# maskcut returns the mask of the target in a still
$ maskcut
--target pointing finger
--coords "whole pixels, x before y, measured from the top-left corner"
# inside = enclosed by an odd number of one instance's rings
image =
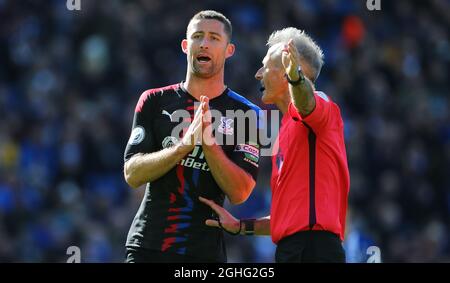
[[[214,227],[219,227],[219,225],[218,221],[209,219],[205,221],[205,223],[207,226]]]
[[[220,212],[219,207],[214,201],[201,197],[199,197],[199,200],[212,208],[215,212],[219,214]]]

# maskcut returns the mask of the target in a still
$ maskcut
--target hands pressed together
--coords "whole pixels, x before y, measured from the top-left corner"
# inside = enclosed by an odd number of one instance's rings
[[[187,151],[191,151],[195,146],[200,144],[203,146],[210,146],[215,144],[215,140],[212,132],[211,117],[211,113],[209,107],[209,98],[206,96],[200,96],[200,104],[196,110],[192,122],[182,138],[181,144]]]

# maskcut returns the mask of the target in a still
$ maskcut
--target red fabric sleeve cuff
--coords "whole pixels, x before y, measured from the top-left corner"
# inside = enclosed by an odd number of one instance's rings
[[[314,93],[315,103],[315,107],[311,113],[306,117],[303,118],[304,121],[313,125],[314,125],[318,124],[322,119],[323,121],[324,107],[325,105],[323,104],[327,103],[322,98],[318,97],[316,93]]]
[[[302,121],[302,119],[301,115],[298,111],[297,109],[291,101],[288,106],[288,112],[291,118],[296,121]]]

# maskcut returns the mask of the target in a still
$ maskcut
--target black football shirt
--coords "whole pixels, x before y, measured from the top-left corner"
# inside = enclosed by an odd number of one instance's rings
[[[225,195],[215,181],[204,156],[201,145],[196,145],[193,151],[187,155],[167,173],[153,182],[147,184],[144,197],[129,231],[126,244],[127,247],[142,248],[191,256],[207,261],[226,262],[226,253],[222,229],[205,226],[205,220],[215,216],[211,208],[197,200],[199,196],[214,200],[219,206],[224,204]],[[124,154],[125,161],[129,160],[134,154],[155,152],[174,145],[183,135],[178,134],[180,128],[188,129],[189,122],[182,127],[181,121],[187,122],[194,117],[194,104],[199,102],[184,89],[181,83],[173,85],[145,91],[141,96],[136,106],[131,135]],[[257,137],[261,126],[261,109],[227,87],[221,95],[209,101],[210,109],[221,114],[215,120],[214,134],[217,140],[223,140],[221,147],[228,158],[251,175],[256,180],[258,169],[260,144]],[[239,112],[253,115],[253,119],[237,120],[236,116]],[[180,113],[188,113],[188,117],[180,118]]]

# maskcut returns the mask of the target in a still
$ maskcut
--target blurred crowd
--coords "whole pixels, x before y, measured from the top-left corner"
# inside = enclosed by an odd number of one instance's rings
[[[81,11],[68,11],[65,0],[0,0],[0,262],[66,262],[68,246],[79,246],[82,262],[123,262],[125,253],[124,244],[129,227],[142,198],[143,188],[135,190],[128,187],[123,178],[123,153],[130,133],[134,107],[140,94],[145,90],[179,82],[185,78],[186,59],[180,47],[189,19],[200,10],[215,9],[224,13],[232,22],[234,30],[233,41],[237,47],[236,54],[226,62],[225,84],[265,109],[273,109],[260,103],[259,84],[253,77],[266,53],[265,41],[273,30],[289,26],[305,29],[325,51],[325,64],[316,86],[339,104],[344,118],[346,143],[351,179],[347,235],[345,245],[348,262],[367,262],[369,246],[379,246],[382,262],[423,262],[450,261],[450,141],[449,46],[450,2],[446,0],[415,1],[401,0],[391,1],[381,0],[381,11],[368,11],[365,0],[190,1],[174,0],[105,1],[81,0]],[[229,262],[274,262],[274,246],[268,237],[226,236]],[[229,209],[238,217],[259,217],[269,214],[271,195],[269,181],[271,166],[269,157],[262,159],[257,185],[248,202]]]

